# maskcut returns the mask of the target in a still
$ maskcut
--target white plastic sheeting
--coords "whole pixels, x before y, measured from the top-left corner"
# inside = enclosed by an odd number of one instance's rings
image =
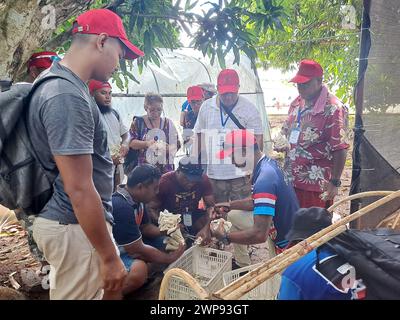
[[[113,105],[120,113],[125,124],[129,126],[133,117],[146,114],[143,107],[144,99],[144,95],[148,92],[155,92],[161,94],[164,99],[164,110],[165,116],[173,120],[179,132],[181,132],[179,121],[181,106],[186,99],[186,91],[188,87],[194,85],[204,82],[208,82],[216,84],[217,77],[221,69],[218,64],[211,65],[208,57],[203,57],[202,53],[196,50],[188,48],[185,48],[172,51],[165,49],[160,49],[162,56],[160,67],[150,62],[140,75],[134,63],[133,73],[135,78],[139,80],[140,84],[130,80],[126,89],[122,92],[113,82]],[[228,55],[226,59],[226,67],[237,70],[240,78],[240,94],[244,96],[255,104],[260,112],[265,130],[264,137],[265,147],[270,148],[270,138],[269,127],[264,101],[263,94],[257,73],[252,70],[250,60],[245,56],[241,56],[240,65],[233,65],[234,55]]]

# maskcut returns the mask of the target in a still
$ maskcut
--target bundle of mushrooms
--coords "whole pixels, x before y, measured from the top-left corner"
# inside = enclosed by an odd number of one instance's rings
[[[181,214],[175,214],[171,213],[167,210],[163,210],[165,211],[160,213],[158,221],[160,231],[167,231],[167,237],[164,241],[166,244],[166,251],[173,251],[177,250],[180,244],[184,244],[185,242],[181,232],[179,224],[181,220]]]

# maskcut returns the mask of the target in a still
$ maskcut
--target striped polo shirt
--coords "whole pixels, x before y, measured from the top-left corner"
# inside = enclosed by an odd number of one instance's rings
[[[258,162],[253,172],[252,189],[252,195],[254,203],[254,215],[269,215],[273,216],[273,221],[274,225],[270,231],[276,231],[276,236],[274,240],[277,247],[284,248],[287,244],[285,237],[291,227],[293,215],[299,208],[297,197],[292,186],[285,181],[285,177],[282,171],[276,162],[268,157],[264,156]]]

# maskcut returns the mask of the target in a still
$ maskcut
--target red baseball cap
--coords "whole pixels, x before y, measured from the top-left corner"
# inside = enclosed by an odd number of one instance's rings
[[[28,69],[34,66],[38,68],[42,68],[46,69],[51,67],[53,60],[58,60],[59,58],[57,54],[57,53],[49,51],[44,51],[40,52],[37,52],[31,55],[31,56],[28,61]]]
[[[128,39],[121,19],[118,15],[111,11],[107,9],[94,9],[86,12],[78,16],[75,22],[77,24],[72,31],[73,34],[77,33],[88,34],[98,34],[105,33],[112,37],[117,38],[127,47],[126,53],[124,58],[129,60],[133,60],[145,54],[142,51],[131,43]]]
[[[238,93],[239,89],[239,77],[236,71],[232,69],[224,69],[219,73],[217,81],[217,86],[218,92],[219,94],[230,93]]]
[[[229,156],[234,152],[234,147],[246,147],[253,146],[257,143],[254,134],[247,130],[242,129],[238,129],[229,132],[226,134],[224,142],[224,149],[216,153],[216,157],[219,159],[224,159]]]
[[[92,95],[95,93],[93,92],[102,88],[111,88],[111,86],[109,82],[105,82],[94,80],[90,80],[88,85],[90,94]]]
[[[323,70],[320,64],[313,60],[302,60],[299,65],[299,69],[295,77],[290,80],[290,82],[299,83],[305,83],[316,77],[321,78],[322,78],[323,74]]]
[[[204,96],[204,94],[203,89],[199,86],[192,86],[187,89],[187,99],[189,102],[189,103],[194,100],[203,100]]]

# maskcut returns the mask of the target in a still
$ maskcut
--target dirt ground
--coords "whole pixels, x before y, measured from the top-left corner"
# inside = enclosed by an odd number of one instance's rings
[[[36,274],[41,267],[39,263],[34,260],[29,251],[25,232],[16,222],[10,222],[2,233],[0,228],[0,286],[8,287],[19,286],[21,287],[17,290],[22,293],[29,299],[48,299],[48,291],[42,289],[40,281]],[[126,298],[136,300],[157,299],[161,280],[161,275],[156,276],[143,287],[132,295]],[[345,169],[342,176],[342,186],[339,191],[340,193],[336,200],[338,200],[348,195],[351,182],[351,151],[350,149]],[[266,259],[267,255],[267,250],[264,244],[250,246],[251,257],[253,262],[257,263]],[[280,128],[286,116],[270,116],[270,123],[272,135]],[[342,214],[348,212],[349,203],[338,208],[337,213]],[[0,211],[0,226],[1,226],[3,219]],[[231,250],[231,247],[226,248]]]

